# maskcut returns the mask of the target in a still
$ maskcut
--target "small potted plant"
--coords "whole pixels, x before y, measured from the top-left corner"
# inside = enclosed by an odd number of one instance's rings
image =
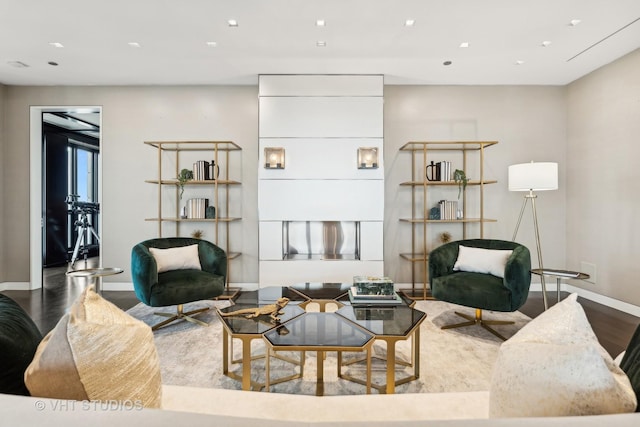
[[[454,180],[458,185],[459,191],[458,196],[459,200],[461,195],[464,190],[465,190],[468,183],[468,179],[464,171],[465,170],[456,169],[454,172],[453,176]]]
[[[185,168],[180,171],[180,173],[177,178],[179,187],[180,189],[180,196],[179,194],[180,199],[182,199],[184,188],[185,183],[190,180],[193,179],[193,172],[190,170]]]
[[[468,183],[468,179],[464,170],[456,169],[453,175],[454,180],[458,185],[459,190],[458,195],[458,200],[460,200],[460,196],[466,189]],[[463,211],[458,204],[456,212],[456,219],[460,220],[464,217]]]

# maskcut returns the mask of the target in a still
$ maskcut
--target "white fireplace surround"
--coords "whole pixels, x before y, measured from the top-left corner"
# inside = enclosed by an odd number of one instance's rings
[[[383,155],[383,77],[378,75],[263,75],[260,79],[258,206],[259,214],[259,286],[288,285],[304,282],[350,282],[355,275],[383,275],[384,168]],[[286,256],[286,224],[306,224],[310,237],[315,227],[333,223],[357,224],[357,256]],[[284,149],[284,169],[265,169],[264,148],[277,147]],[[358,168],[358,148],[377,148],[378,156],[377,168]],[[314,246],[318,242],[307,242]]]

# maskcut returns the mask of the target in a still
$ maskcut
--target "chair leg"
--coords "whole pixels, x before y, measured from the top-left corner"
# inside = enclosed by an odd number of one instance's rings
[[[162,312],[157,312],[153,314],[160,316],[167,317],[169,318],[153,326],[151,330],[156,330],[168,324],[178,320],[183,319],[192,323],[197,324],[203,326],[210,326],[205,322],[194,318],[191,316],[208,310],[210,309],[207,307],[198,309],[187,312],[183,312],[183,305],[181,304],[177,306],[177,311],[175,314]]]
[[[478,324],[491,333],[505,342],[506,338],[488,325],[501,325],[514,324],[513,321],[485,320],[482,317],[482,309],[475,309],[475,317],[470,316],[466,314],[456,311],[455,314],[469,321],[465,322],[449,325],[442,326],[441,329],[449,329],[470,326]]]

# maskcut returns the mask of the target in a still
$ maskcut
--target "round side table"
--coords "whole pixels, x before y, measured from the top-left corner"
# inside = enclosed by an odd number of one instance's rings
[[[115,267],[100,267],[98,268],[91,268],[87,269],[73,270],[66,272],[66,276],[77,278],[87,278],[90,284],[94,286],[96,293],[100,294],[102,293],[101,284],[101,278],[105,276],[109,276],[118,274],[123,273],[123,269]]]
[[[582,280],[590,278],[588,274],[580,272],[567,270],[557,269],[553,269],[545,268],[541,269],[532,269],[531,273],[539,275],[544,275],[555,276],[557,280],[557,300],[559,303],[561,299],[560,294],[561,282],[562,278],[571,279],[577,279]]]

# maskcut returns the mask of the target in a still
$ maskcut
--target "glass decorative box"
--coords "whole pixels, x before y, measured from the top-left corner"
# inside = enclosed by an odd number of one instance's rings
[[[394,283],[390,278],[386,277],[358,276],[354,276],[354,286],[356,289],[358,295],[394,295]]]

